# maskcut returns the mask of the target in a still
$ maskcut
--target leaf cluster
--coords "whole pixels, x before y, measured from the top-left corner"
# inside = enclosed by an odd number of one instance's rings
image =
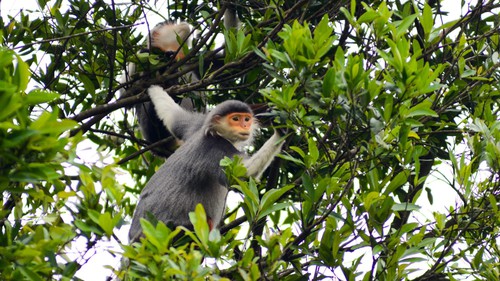
[[[96,251],[100,242],[118,242],[123,247],[108,252],[124,260],[121,265],[106,264],[122,280],[164,279],[208,280],[456,280],[469,277],[481,280],[500,280],[499,263],[500,138],[499,127],[499,4],[494,1],[479,1],[466,7],[461,18],[446,17],[449,10],[438,1],[219,1],[168,1],[167,7],[156,7],[155,3],[102,1],[38,1],[39,7],[2,20],[2,47],[0,57],[0,185],[3,196],[0,214],[0,278],[7,280],[78,279],[80,267],[89,262],[86,254]],[[171,229],[160,222],[142,221],[145,237],[131,246],[118,238],[131,217],[138,194],[163,160],[147,152],[153,145],[143,140],[130,107],[148,100],[143,90],[152,84],[162,84],[171,95],[192,97],[200,107],[231,99],[243,100],[260,108],[262,130],[250,152],[260,147],[274,126],[288,132],[283,152],[259,181],[243,177],[245,172],[239,159],[225,159],[220,163],[232,185],[225,219],[222,229],[209,231],[202,205],[189,215],[194,229]],[[156,54],[140,54],[145,35],[138,30],[154,26],[153,16],[188,21],[198,33],[182,60]],[[242,24],[236,29],[225,30],[222,21],[225,9],[235,9]],[[120,78],[129,62],[134,62],[142,72],[125,84]],[[81,147],[89,147],[96,161],[80,155]],[[71,256],[77,241],[84,241],[84,249]],[[190,71],[198,72],[200,79],[182,79]],[[226,38],[222,47],[217,38]]]

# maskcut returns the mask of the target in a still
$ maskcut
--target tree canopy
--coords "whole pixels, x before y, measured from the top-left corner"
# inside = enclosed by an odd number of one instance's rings
[[[37,5],[1,17],[0,93],[0,280],[79,280],[79,270],[102,243],[119,242],[122,249],[110,251],[124,263],[109,262],[110,275],[129,280],[500,280],[500,173],[499,66],[500,2],[492,0],[463,1],[445,5],[439,1],[335,1],[313,0],[279,1],[132,1],[37,0]],[[155,146],[142,138],[131,106],[149,100],[145,91],[149,85],[166,83],[170,95],[194,97],[199,92],[208,107],[231,98],[266,107],[256,149],[271,135],[273,126],[286,127],[289,133],[283,151],[259,182],[241,177],[241,165],[230,159],[220,162],[233,184],[222,229],[209,232],[202,207],[190,215],[195,230],[186,234],[193,242],[181,244],[173,239],[181,230],[147,222],[143,224],[145,239],[131,245],[116,234],[126,231],[142,188],[164,160],[149,151]],[[181,61],[139,51],[144,48],[145,32],[162,20],[187,21],[195,31],[192,46],[185,46],[186,55]],[[235,9],[242,25],[235,30],[225,30],[222,16],[227,8]],[[128,64],[134,62],[144,74],[128,84],[119,81]],[[200,71],[200,80],[177,83],[178,76],[193,70]],[[160,68],[166,71],[160,76],[154,74]],[[461,15],[449,13],[461,8]]]

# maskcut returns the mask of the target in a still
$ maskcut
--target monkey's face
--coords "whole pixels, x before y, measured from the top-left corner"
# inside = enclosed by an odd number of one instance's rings
[[[253,117],[252,114],[248,113],[241,113],[237,112],[235,113],[231,113],[226,116],[227,122],[234,132],[239,138],[239,140],[245,141],[246,140],[250,137],[251,133],[251,129],[253,121]]]
[[[233,143],[247,141],[251,137],[253,129],[253,116],[251,113],[243,112],[235,112],[223,116],[215,115],[215,124],[214,128],[217,132],[220,135]]]

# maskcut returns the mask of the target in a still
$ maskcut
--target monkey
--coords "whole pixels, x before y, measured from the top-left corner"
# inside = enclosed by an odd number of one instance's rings
[[[191,37],[191,26],[185,22],[175,23],[166,21],[158,24],[149,32],[146,49],[140,50],[143,52],[159,54],[161,59],[166,60],[170,60],[175,53],[174,59],[179,60],[185,56],[182,46],[185,44],[190,45]],[[135,113],[142,136],[148,143],[154,143],[172,136],[170,133],[161,123],[151,102],[148,101],[134,106]],[[166,157],[169,153],[166,153],[174,149],[177,143],[168,142],[165,146],[152,149],[152,153],[158,156]],[[123,83],[131,80],[136,71],[136,65],[133,63],[128,63],[126,74],[122,76],[121,81]],[[184,98],[176,100],[184,108],[191,111],[195,110],[195,106],[192,98]],[[198,76],[193,72],[188,72],[180,78],[184,82],[192,82],[198,80]],[[152,72],[151,75],[161,75],[167,70],[161,68],[156,71]],[[181,83],[177,81],[165,81],[165,86],[171,86]],[[141,75],[146,75],[142,72]]]
[[[178,60],[184,58],[183,45],[191,46],[192,35],[192,27],[186,22],[175,23],[167,21],[156,25],[149,33],[147,41],[148,48],[142,52],[156,53],[168,55],[175,54],[175,59]],[[162,125],[151,102],[148,101],[134,106],[135,113],[142,136],[148,143],[152,144],[167,138],[171,136],[171,132],[166,127]],[[192,111],[197,110],[193,97],[199,102],[198,110],[204,112],[204,100],[201,93],[195,93],[189,97],[175,100],[180,104],[182,108]],[[226,29],[237,28],[240,24],[235,8],[229,4],[224,13],[224,25]],[[174,143],[170,142],[161,147],[152,149],[151,152],[157,156],[166,157],[170,154],[169,152],[182,143],[183,137],[187,137],[190,134],[175,136],[177,141]],[[213,70],[222,66],[224,53],[220,53],[212,60],[204,63],[205,66],[209,67]],[[191,71],[180,77],[183,83],[196,81],[200,79],[200,74],[195,71]],[[136,66],[131,63],[127,68],[126,74],[122,77],[121,82],[125,82],[129,81],[136,71]],[[181,81],[165,81],[165,86],[178,85]],[[160,69],[155,75],[161,75],[165,70]]]
[[[151,178],[141,193],[132,221],[128,236],[131,242],[138,241],[142,234],[140,219],[151,215],[171,227],[182,226],[192,229],[188,214],[194,210],[196,205],[200,203],[204,206],[210,229],[217,228],[222,220],[225,209],[226,197],[228,193],[228,180],[219,164],[221,159],[238,155],[244,157],[243,164],[247,170],[247,176],[259,179],[264,171],[281,150],[283,143],[282,137],[277,130],[253,156],[247,157],[239,148],[252,142],[257,125],[251,109],[246,103],[234,100],[228,100],[221,103],[207,114],[189,112],[174,102],[172,98],[160,86],[153,86],[148,89],[148,93],[160,118],[168,129],[176,136],[184,137],[184,143],[171,155]],[[195,124],[190,125],[188,120],[191,116]]]

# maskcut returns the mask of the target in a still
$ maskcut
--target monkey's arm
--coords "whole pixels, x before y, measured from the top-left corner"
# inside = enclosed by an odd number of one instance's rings
[[[148,93],[153,104],[157,114],[159,118],[171,133],[176,134],[171,131],[175,123],[176,116],[180,116],[184,114],[188,114],[189,113],[183,110],[170,96],[161,86],[153,85],[148,89]]]
[[[247,170],[247,176],[251,176],[259,179],[264,171],[270,164],[276,155],[280,152],[284,142],[281,138],[279,133],[275,132],[271,138],[267,140],[261,148],[254,154],[251,157],[244,160],[243,163]]]

